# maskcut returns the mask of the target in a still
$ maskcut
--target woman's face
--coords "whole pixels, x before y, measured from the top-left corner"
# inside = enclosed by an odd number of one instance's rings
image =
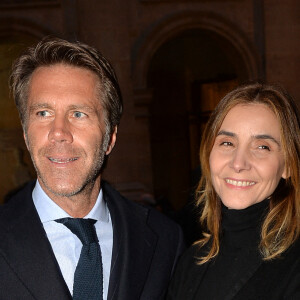
[[[265,105],[261,104],[239,104],[232,108],[226,116],[216,137],[209,159],[212,181],[214,188],[224,205],[231,209],[244,209],[269,197],[274,191],[278,184],[281,177],[285,178],[285,162],[280,137],[280,125],[278,120],[274,113]]]

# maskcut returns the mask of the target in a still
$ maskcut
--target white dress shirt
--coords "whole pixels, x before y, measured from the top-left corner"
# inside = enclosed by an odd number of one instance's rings
[[[67,227],[62,224],[55,221],[57,219],[68,217],[72,217],[48,197],[41,187],[37,179],[35,187],[32,194],[33,201],[45,230],[61,270],[63,276],[72,296],[73,294],[73,290],[74,274],[80,255],[82,244],[78,237],[71,232]],[[101,189],[96,202],[92,210],[83,218],[89,218],[97,220],[95,224],[96,232],[98,237],[102,255],[103,273],[103,300],[107,299],[112,252],[113,238],[113,231],[111,219],[109,211],[105,202],[103,199],[102,189]]]

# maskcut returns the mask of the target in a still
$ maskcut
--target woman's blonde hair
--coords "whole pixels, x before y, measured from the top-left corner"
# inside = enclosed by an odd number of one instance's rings
[[[232,108],[238,104],[253,104],[257,103],[264,104],[272,110],[279,120],[281,131],[281,140],[285,161],[287,179],[281,179],[276,189],[270,199],[270,207],[262,225],[261,234],[260,250],[264,259],[269,260],[280,256],[287,248],[293,244],[300,234],[300,127],[299,112],[295,103],[289,94],[280,87],[266,84],[256,83],[251,83],[237,88],[228,94],[221,100],[212,114],[208,122],[202,138],[200,149],[200,160],[202,172],[202,176],[197,189],[197,205],[202,208],[202,212],[200,221],[205,229],[203,238],[195,243],[201,246],[209,243],[209,252],[198,260],[200,264],[207,262],[219,253],[220,241],[221,202],[213,187],[211,177],[209,162],[209,157],[216,137],[224,119],[227,114]]]

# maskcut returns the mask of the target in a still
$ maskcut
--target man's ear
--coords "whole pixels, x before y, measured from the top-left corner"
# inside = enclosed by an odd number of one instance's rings
[[[117,133],[117,126],[115,126],[115,127],[112,134],[111,135],[109,143],[107,149],[105,153],[107,155],[109,155],[114,147],[116,141]]]
[[[23,137],[28,151],[29,151],[29,147],[26,133],[25,132],[23,128]]]

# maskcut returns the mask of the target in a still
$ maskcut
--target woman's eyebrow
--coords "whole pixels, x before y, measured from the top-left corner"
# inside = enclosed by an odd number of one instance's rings
[[[222,130],[218,132],[217,136],[223,135],[231,137],[235,137],[236,135],[237,134],[228,131]]]
[[[253,138],[256,139],[261,139],[270,140],[277,144],[280,148],[281,146],[281,145],[279,141],[275,138],[272,136],[268,134],[261,134],[257,135],[254,135]],[[223,130],[222,130],[216,135],[218,136],[223,135],[231,137],[236,137],[236,135],[235,133]]]
[[[270,135],[266,134],[258,134],[260,135],[255,135],[254,138],[257,139],[261,139],[270,140],[277,144],[280,148],[281,146],[280,142],[277,139]]]

